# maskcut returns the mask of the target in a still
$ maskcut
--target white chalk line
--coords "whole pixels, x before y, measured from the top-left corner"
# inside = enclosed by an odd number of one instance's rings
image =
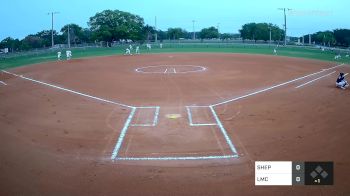
[[[113,104],[122,106],[124,107],[133,108],[133,106],[131,106],[119,103],[105,99],[97,97],[83,93],[69,89],[61,87],[51,84],[37,80],[22,76],[23,75],[19,75],[15,74],[2,70],[5,73],[16,76],[17,77],[37,83],[51,87],[64,91],[72,93],[78,95],[93,99],[104,102]]]
[[[160,107],[158,106],[147,106],[145,107],[134,107],[137,109],[155,109],[154,112],[154,117],[152,123],[153,124],[130,124],[130,126],[135,126],[133,127],[140,126],[147,127],[156,126],[158,122],[158,119]]]
[[[312,80],[300,85],[295,87],[296,88],[298,89],[299,88],[311,83],[321,79],[335,73],[337,71],[334,71],[330,73],[317,78]]]
[[[176,73],[182,74],[198,72],[201,72],[207,70],[207,68],[202,66],[192,65],[156,65],[154,66],[149,66],[136,68],[135,71],[139,73],[148,74],[164,74],[169,73],[167,68],[166,69],[164,72],[158,71],[144,71],[144,69],[153,68],[162,67],[173,67],[173,72],[169,72],[171,73],[178,74]],[[176,68],[174,67],[182,67],[180,66],[185,67],[191,67],[196,68],[199,70],[181,71],[176,71]]]
[[[120,134],[114,149],[112,153],[111,158],[112,160],[116,158],[117,157],[122,144],[124,139],[129,126],[134,115],[136,110],[136,108],[132,108],[132,109],[128,117]]]
[[[1,84],[6,85],[7,85],[5,82],[1,81],[0,82]]]
[[[222,156],[196,156],[178,157],[118,157],[114,160],[132,161],[159,161],[166,160],[164,161],[173,160],[201,160],[220,159],[226,159],[239,158],[239,156],[237,155],[226,155]]]
[[[216,119],[216,121],[223,135],[233,154],[233,155],[238,156],[237,150],[236,149],[231,140],[222,124],[213,107],[214,106],[209,106],[215,119]]]
[[[341,64],[330,68],[321,70],[322,71],[317,72],[304,76],[291,80],[286,82],[269,87],[258,91],[254,92],[238,97],[221,102],[215,104],[209,105],[213,107],[220,105],[235,101],[248,97],[254,95],[268,91],[278,87],[283,86],[308,77],[324,72],[338,67],[343,65],[345,64]]]
[[[189,110],[192,110],[189,108],[194,108],[198,106],[187,106],[186,107],[187,112],[188,116],[189,124],[191,126],[215,126],[219,124],[213,123],[193,123],[192,114],[193,113]],[[208,108],[210,107],[208,106],[199,106],[201,108],[205,107]]]

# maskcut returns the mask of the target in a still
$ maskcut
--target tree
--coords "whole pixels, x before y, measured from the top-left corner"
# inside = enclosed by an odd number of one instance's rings
[[[168,35],[166,31],[158,30],[157,33],[159,41],[160,40],[164,40],[168,38]]]
[[[276,25],[265,23],[248,23],[243,25],[241,30],[239,30],[243,39],[247,39],[256,41],[257,40],[262,40],[266,41],[269,40],[270,28],[271,30],[271,39],[275,41],[278,40],[282,40],[280,39],[284,37],[284,31],[281,29]]]
[[[84,37],[83,28],[76,24],[72,23],[73,24],[68,24],[61,28],[62,35],[67,39],[64,40],[68,41],[68,26],[69,28],[69,33],[70,41],[74,43],[74,44],[81,43],[84,39]]]
[[[350,30],[348,29],[337,29],[333,31],[334,33],[334,37],[336,41],[337,45],[348,47],[350,46]]]
[[[42,47],[47,47],[51,46],[51,40],[52,40],[51,35],[51,33],[52,35],[51,30],[44,30],[42,31],[41,31],[35,34],[34,36],[36,36],[40,38],[41,38],[42,42]],[[57,38],[57,33],[58,32],[54,31],[54,38],[56,38],[53,43],[58,43],[57,41],[59,40],[56,40]]]
[[[336,40],[332,31],[322,31],[324,32],[319,31],[319,32],[313,34],[312,36],[312,40],[313,40],[317,43],[319,44],[331,46],[335,45],[336,41]]]
[[[147,25],[143,27],[143,31],[145,35],[145,36],[148,43],[151,38],[153,33],[154,35],[155,31],[154,27]]]
[[[173,39],[173,40],[181,38],[183,38],[183,37],[186,33],[186,31],[180,28],[169,28],[167,33],[169,37],[169,39]]]
[[[8,37],[4,39],[0,42],[0,48],[9,48],[9,51],[12,52],[20,49],[21,42],[17,39],[14,39],[10,37]]]
[[[43,47],[44,40],[38,36],[34,35],[29,35],[25,37],[22,41],[22,45],[24,46],[23,49],[39,48]]]
[[[223,34],[222,33],[220,37],[223,41],[224,40],[232,39],[233,38],[233,34],[228,33],[224,33]]]
[[[109,42],[118,40],[122,39],[141,40],[143,36],[142,32],[144,24],[144,20],[140,16],[134,15],[130,13],[117,10],[104,10],[104,11],[97,13],[92,17],[90,17],[88,24],[90,28],[93,33],[93,38],[102,41],[109,41]]]
[[[202,39],[208,39],[217,38],[219,37],[219,33],[217,28],[213,27],[208,27],[210,28],[205,28],[200,31],[199,36]]]

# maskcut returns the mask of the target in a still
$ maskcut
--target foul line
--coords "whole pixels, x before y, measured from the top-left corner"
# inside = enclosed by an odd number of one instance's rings
[[[64,91],[72,93],[78,95],[86,97],[100,101],[113,104],[122,106],[130,108],[133,108],[133,106],[131,106],[119,103],[105,99],[97,97],[83,93],[78,92],[76,91],[61,87],[55,85],[40,81],[36,80],[26,77],[12,73],[11,73],[7,71],[2,70],[2,72],[27,80],[44,85],[48,86]]]
[[[217,115],[213,107],[214,106],[209,106],[215,119],[216,119],[217,124],[219,127],[226,140],[226,141],[229,146],[231,150],[234,155],[238,156],[237,153],[237,151],[228,135],[220,120]]]
[[[330,73],[317,78],[307,82],[296,87],[294,88],[298,88],[297,89],[301,87],[311,83],[318,80],[328,76],[335,73],[337,71],[334,71]]]
[[[283,83],[266,88],[255,92],[251,93],[238,97],[228,100],[215,104],[209,105],[212,107],[213,107],[224,104],[248,97],[254,95],[271,90],[278,87],[286,85],[299,80],[315,75],[338,67],[343,65],[345,64],[341,64],[330,68],[321,70],[322,71],[317,72],[304,76],[288,81]]]
[[[135,106],[130,113],[127,119],[121,132],[114,149],[112,153],[111,158],[112,160],[116,158],[118,154],[122,144],[127,131],[133,117],[135,113],[136,109]]]
[[[1,81],[0,82],[1,84],[6,85],[7,85],[5,82]]]

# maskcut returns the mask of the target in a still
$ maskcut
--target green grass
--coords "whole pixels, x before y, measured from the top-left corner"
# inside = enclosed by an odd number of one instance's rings
[[[163,49],[153,47],[153,49],[149,52],[143,47],[141,47],[141,53],[183,53],[191,52],[236,53],[259,54],[272,55],[273,47],[257,45],[221,44],[208,44],[205,43],[201,44],[163,44]],[[46,62],[57,61],[56,54],[57,51],[48,51],[45,53],[35,53],[19,56],[7,57],[0,60],[0,69],[7,69],[27,65]],[[302,58],[315,59],[323,61],[334,61],[335,52],[329,51],[322,51],[318,49],[293,47],[281,47],[277,49],[278,53],[278,56],[282,56]],[[117,55],[124,53],[124,47],[120,46],[119,47],[107,48],[96,48],[76,49],[72,49],[73,58],[81,58],[98,56]],[[350,58],[343,58],[337,61],[343,63],[350,63]],[[63,50],[63,59],[65,54],[65,50]]]

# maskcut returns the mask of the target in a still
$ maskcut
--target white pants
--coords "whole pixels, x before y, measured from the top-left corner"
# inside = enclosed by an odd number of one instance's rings
[[[348,82],[344,80],[345,81],[342,81],[338,83],[336,83],[336,86],[339,87],[346,87],[350,84],[346,83]]]

